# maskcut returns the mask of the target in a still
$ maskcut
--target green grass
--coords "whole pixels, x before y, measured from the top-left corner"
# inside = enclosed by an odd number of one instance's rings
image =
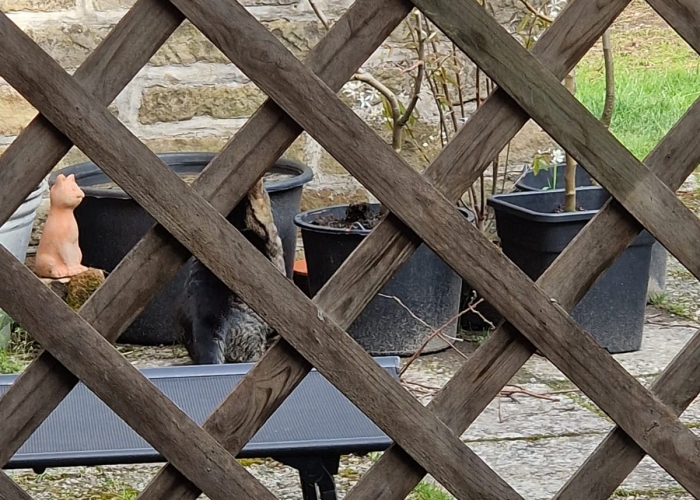
[[[618,32],[612,34],[616,85],[616,101],[610,130],[638,159],[642,159],[650,152],[700,95],[700,58],[676,35],[667,30],[657,28],[626,33]],[[604,103],[605,87],[602,54],[599,49],[591,53],[577,66],[577,97],[596,117],[600,117]]]
[[[416,500],[453,500],[453,497],[436,486],[432,484],[424,482],[420,482],[416,487],[413,492],[412,498]]]
[[[659,294],[652,294],[649,298],[649,303],[654,306],[677,316],[689,319],[694,319],[692,314],[688,311],[686,307],[681,304],[675,303],[671,301],[666,293],[661,293]]]
[[[17,373],[21,371],[24,365],[20,362],[17,359],[13,354],[4,349],[0,349],[0,374],[13,374]]]

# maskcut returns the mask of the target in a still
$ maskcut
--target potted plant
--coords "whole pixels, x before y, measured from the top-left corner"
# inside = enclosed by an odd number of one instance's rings
[[[515,191],[535,191],[551,189],[555,186],[558,190],[564,188],[564,180],[563,173],[566,167],[565,162],[555,162],[551,167],[542,169],[536,167],[537,158],[531,166],[525,166],[522,174],[515,184]],[[665,291],[667,264],[667,251],[661,243],[655,240],[652,246],[647,296],[647,300]],[[575,178],[576,189],[594,185],[594,183],[589,175],[581,166],[577,164]]]
[[[487,203],[494,208],[498,234],[500,238],[502,251],[534,281],[539,277],[610,197],[609,193],[593,182],[567,153],[564,162],[556,156],[537,155],[533,163],[532,176],[520,178],[522,191],[492,196]],[[595,284],[572,311],[572,317],[605,348],[612,353],[635,351],[641,347],[652,246],[655,240],[647,231],[643,231]],[[606,100],[601,121],[609,127],[614,101],[614,80],[609,34],[603,36],[606,80]],[[575,81],[573,71],[565,81],[567,88],[575,94]],[[534,184],[534,189],[522,188]],[[563,166],[564,175],[560,175]]]
[[[67,167],[52,174],[51,184],[60,173],[67,175],[75,174],[77,183],[85,193],[85,197],[74,213],[79,226],[79,242],[83,255],[83,265],[111,272],[123,258],[156,222],[146,211],[91,161]],[[292,160],[280,159],[264,177],[265,186],[270,198],[273,215],[283,245],[287,277],[292,277],[296,245],[297,231],[292,218],[299,212],[303,187],[313,179],[313,173],[309,167]],[[176,300],[184,285],[191,263],[191,259],[164,288],[120,337],[118,342],[145,345],[174,344],[173,317]],[[215,156],[215,153],[170,153],[157,155],[186,181],[191,182]]]
[[[421,244],[419,248],[382,289],[346,331],[372,356],[385,355],[411,356],[418,350],[434,329],[443,325],[458,314],[462,279],[425,245]],[[362,241],[381,220],[380,205],[363,203],[327,207],[300,213],[295,218],[295,222],[301,229],[308,275],[309,296],[314,296]],[[450,346],[441,338],[436,336],[423,348],[422,353],[431,353],[444,349]],[[453,321],[441,332],[448,337],[455,337],[458,323]],[[466,209],[461,209],[471,221],[475,217]]]
[[[372,91],[381,105],[381,116],[390,133],[388,140],[397,153],[416,153],[411,164],[418,169],[430,163],[435,154],[449,141],[473,112],[495,87],[478,69],[470,73],[472,67],[468,59],[449,42],[443,41],[439,32],[419,11],[414,11],[403,24],[406,48],[413,50],[416,58],[400,62],[401,73],[409,76],[403,89],[404,94],[384,84],[367,71],[358,72],[352,79]],[[348,333],[372,355],[412,355],[418,350],[423,353],[436,352],[449,346],[445,339],[436,336],[423,347],[426,337],[439,328],[445,337],[457,337],[460,322],[481,321],[483,313],[471,311],[457,319],[462,311],[475,301],[470,286],[424,244],[398,271],[348,329]],[[294,222],[300,227],[305,256],[306,279],[312,296],[319,290],[382,218],[384,211],[380,204],[361,203],[327,207],[298,214]],[[486,202],[487,194],[499,192],[501,165],[498,157],[493,160],[490,171],[482,174],[475,185],[457,204],[460,211],[480,230],[485,230],[490,224]],[[425,105],[433,107],[438,121],[423,120],[417,106],[422,94],[429,94]],[[330,23],[315,1],[311,0],[311,5],[321,22],[329,29]],[[419,139],[416,132],[422,125],[423,137]],[[473,78],[475,85],[469,89],[469,78]]]

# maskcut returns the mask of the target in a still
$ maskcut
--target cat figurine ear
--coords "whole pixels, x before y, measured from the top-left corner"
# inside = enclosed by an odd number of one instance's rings
[[[67,177],[60,173],[50,191],[50,208],[36,254],[35,273],[41,277],[54,279],[70,277],[86,272],[88,268],[82,265],[82,253],[79,246],[79,236],[78,225],[73,211],[81,202],[84,197],[84,193],[77,184],[74,173]]]

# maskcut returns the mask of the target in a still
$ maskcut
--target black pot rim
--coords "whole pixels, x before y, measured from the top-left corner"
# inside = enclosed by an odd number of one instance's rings
[[[53,186],[58,175],[62,174],[66,175],[75,174],[77,182],[87,197],[97,198],[132,199],[119,185],[114,189],[96,189],[81,183],[81,179],[85,180],[92,176],[101,175],[106,175],[94,162],[89,161],[72,165],[51,173],[48,185]],[[270,193],[294,189],[302,186],[312,180],[314,176],[312,169],[303,163],[290,159],[280,158],[268,171],[297,174],[292,178],[265,184],[266,191]],[[185,152],[181,153],[161,153],[156,155],[170,167],[192,167],[192,173],[201,172],[218,153],[208,152]]]
[[[556,190],[536,191],[526,191],[500,194],[491,196],[487,200],[488,205],[501,211],[520,216],[526,214],[528,219],[533,221],[550,223],[590,220],[601,210],[599,209],[573,212],[547,213],[534,211],[509,202],[508,200],[525,197],[540,196],[549,196],[555,194],[564,194],[566,189],[554,189]],[[585,187],[577,187],[576,192],[582,192],[596,190],[602,190],[601,186],[587,186]]]
[[[525,183],[526,178],[530,176],[536,176],[532,167],[532,164],[526,163],[522,173],[517,179],[513,185],[523,190],[532,191],[541,191],[541,189],[536,188],[530,185]],[[566,161],[560,162],[556,165],[557,169],[566,170]],[[587,173],[587,172],[580,163],[576,163],[577,168],[582,170]],[[577,190],[583,187],[588,187],[586,186],[576,186]]]
[[[310,219],[314,219],[319,216],[332,211],[348,208],[349,204],[340,204],[338,205],[328,206],[305,211],[294,216],[294,223],[304,231],[320,233],[343,235],[355,235],[366,236],[370,234],[372,230],[352,229],[344,229],[316,225],[307,221]],[[461,207],[455,207],[465,214],[470,222],[474,223],[475,219],[475,214],[467,208]],[[380,205],[379,203],[368,203],[374,209],[378,209]]]

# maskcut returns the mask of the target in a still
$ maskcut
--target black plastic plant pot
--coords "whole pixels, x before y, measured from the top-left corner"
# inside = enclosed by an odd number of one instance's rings
[[[448,266],[424,243],[399,269],[346,331],[372,356],[390,355],[409,356],[419,349],[430,335],[431,330],[413,317],[410,312],[433,328],[439,328],[459,313],[462,278]],[[295,222],[301,229],[308,275],[310,295],[314,296],[371,231],[358,229],[342,229],[317,225],[312,223],[322,217],[332,215],[340,218],[344,216],[347,205],[340,205],[304,212],[295,217]],[[423,350],[423,355],[446,349],[449,345],[436,336]],[[456,337],[458,322],[453,320],[442,332],[449,337]],[[376,212],[380,209],[378,204],[372,204],[371,208]]]
[[[595,186],[577,189],[577,202],[585,211],[554,213],[563,202],[563,190],[522,192],[497,195],[489,199],[488,203],[495,211],[497,229],[503,252],[534,281],[538,278],[578,233],[595,215],[609,197],[602,188]],[[647,231],[643,231],[605,272],[572,311],[572,317],[595,338],[598,343],[612,353],[629,352],[639,350],[642,342],[651,251],[654,239]]]
[[[462,329],[472,331],[483,331],[491,328],[491,324],[495,325],[500,321],[501,316],[496,309],[484,300],[479,302],[482,298],[478,293],[468,282],[463,280],[461,294],[459,311],[463,311],[468,308],[471,304],[476,304],[471,310],[465,313],[460,316],[460,325]],[[472,224],[476,219],[475,215],[468,209],[461,209],[462,212]]]
[[[563,189],[565,186],[565,180],[564,176],[566,167],[566,163],[561,162],[556,167],[538,171],[536,175],[531,168],[527,168],[525,171],[515,183],[515,191],[539,191],[553,189]],[[589,174],[583,169],[581,165],[577,164],[576,171],[576,187],[588,187],[593,185]],[[553,186],[556,178],[556,187]]]
[[[666,284],[667,261],[668,253],[661,243],[655,240],[651,252],[651,259],[648,290],[647,296],[661,293],[665,290]],[[553,184],[554,174],[554,169],[542,170],[535,175],[531,168],[528,168],[515,183],[515,191],[540,191],[544,190]],[[576,175],[576,183],[577,189],[581,187],[588,187],[592,185],[590,176],[581,166],[577,164]],[[565,163],[560,163],[557,168],[556,183],[558,189],[564,189],[564,181]]]
[[[83,264],[111,272],[129,251],[156,222],[144,209],[118,186],[110,187],[100,186],[112,181],[93,162],[87,162],[67,167],[53,173],[50,179],[51,186],[58,174],[75,174],[77,183],[85,193],[85,197],[75,211],[75,216],[79,226],[79,242],[83,255]],[[268,172],[275,174],[289,174],[293,176],[279,181],[264,182],[270,196],[272,211],[284,249],[287,277],[292,277],[297,235],[297,229],[292,218],[300,211],[301,198],[304,185],[313,179],[311,168],[294,161],[281,159]],[[119,337],[119,342],[143,345],[174,344],[173,319],[175,303],[183,288],[191,263],[191,259],[144,310],[129,328]],[[179,175],[199,174],[214,157],[216,153],[169,153],[157,155]]]

